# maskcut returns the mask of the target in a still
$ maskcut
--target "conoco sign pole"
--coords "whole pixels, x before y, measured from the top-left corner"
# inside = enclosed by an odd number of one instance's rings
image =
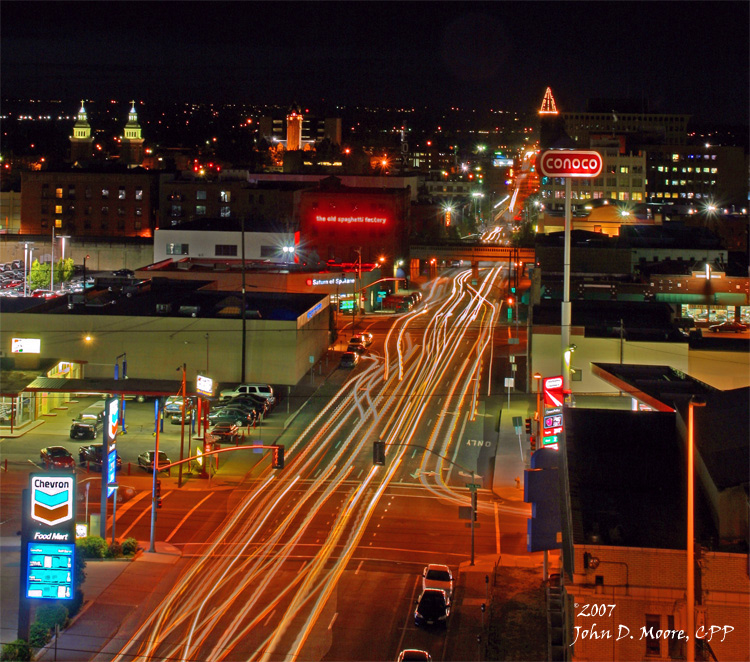
[[[603,164],[601,155],[593,150],[545,150],[540,155],[538,162],[540,172],[545,177],[565,179],[565,215],[564,238],[564,289],[561,316],[561,338],[562,360],[563,388],[567,393],[570,389],[570,361],[565,358],[570,348],[571,303],[570,298],[570,260],[571,250],[570,243],[571,221],[571,178],[596,178],[601,172]]]
[[[565,182],[565,205],[564,228],[564,288],[561,312],[561,339],[562,361],[563,387],[565,394],[570,390],[570,361],[565,360],[566,353],[570,347],[571,304],[570,299],[570,289],[571,221],[571,177],[566,177]]]

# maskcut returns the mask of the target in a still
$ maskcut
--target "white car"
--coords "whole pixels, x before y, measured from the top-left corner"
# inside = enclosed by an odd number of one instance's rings
[[[437,564],[430,564],[424,568],[422,575],[422,590],[431,589],[440,589],[445,591],[450,599],[453,594],[453,579],[451,571],[447,565]]]

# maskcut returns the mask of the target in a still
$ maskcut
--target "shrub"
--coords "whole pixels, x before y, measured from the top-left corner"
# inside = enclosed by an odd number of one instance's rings
[[[30,627],[29,643],[34,648],[41,648],[46,645],[50,638],[50,630],[46,625],[38,621],[34,621]]]
[[[105,540],[98,536],[89,536],[79,540],[77,543],[82,549],[84,558],[104,558],[107,552],[107,544]]]
[[[138,548],[138,541],[134,538],[130,537],[125,539],[122,543],[122,553],[125,555],[134,555]]]
[[[118,541],[113,541],[109,546],[107,550],[107,554],[106,554],[108,558],[118,558],[122,556],[123,552],[121,543]]]
[[[54,630],[55,626],[59,625],[61,629],[67,625],[68,619],[68,610],[65,606],[59,605],[51,605],[41,607],[36,610],[36,621],[42,624],[49,630]]]
[[[32,657],[32,650],[28,643],[22,639],[18,639],[11,642],[4,644],[0,653],[0,661],[5,662],[29,662]]]

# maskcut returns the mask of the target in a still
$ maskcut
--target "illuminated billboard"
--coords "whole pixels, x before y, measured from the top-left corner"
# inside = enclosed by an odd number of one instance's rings
[[[11,353],[40,354],[41,339],[28,338],[11,338]]]
[[[116,463],[117,459],[116,446],[116,437],[118,432],[119,420],[119,398],[111,398],[106,401],[105,407],[106,417],[106,422],[104,432],[104,447],[106,448],[107,468],[107,497],[108,499],[115,490],[108,486],[116,482]]]

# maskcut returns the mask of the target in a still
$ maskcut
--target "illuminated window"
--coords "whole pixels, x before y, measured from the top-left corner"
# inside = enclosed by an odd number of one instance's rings
[[[166,255],[189,255],[189,244],[185,244],[167,243],[165,249]]]
[[[59,187],[55,189],[55,197],[61,199],[63,196],[63,189],[60,187]]]
[[[55,208],[55,214],[62,214],[62,205],[56,205]]]
[[[180,217],[182,214],[182,206],[179,204],[172,204],[171,209],[171,216],[174,217]]]
[[[125,187],[120,186],[118,192],[118,199],[123,200],[126,198],[126,194]]]
[[[135,188],[135,198],[138,202],[139,201],[143,199],[143,189],[139,188]]]
[[[224,256],[238,256],[238,249],[237,245],[215,245],[215,254],[217,257]]]
[[[135,210],[135,216],[138,217],[142,216],[142,208],[140,207],[136,207]]]
[[[221,206],[220,209],[220,217],[225,218],[231,217],[231,208],[228,206]]]
[[[196,193],[196,199],[199,200],[205,200],[207,199],[205,190],[197,190]]]
[[[229,191],[220,191],[220,202],[224,202],[226,203],[231,202],[231,192]]]
[[[714,174],[716,174],[718,172],[718,168],[714,167],[711,168],[711,173]]]
[[[107,199],[109,196],[109,192],[108,188],[102,188],[102,197],[103,199]]]
[[[55,228],[62,228],[62,220],[60,219],[55,219],[54,224]]]
[[[629,167],[627,166],[620,166],[619,172],[621,173],[619,174],[628,174],[629,172]]]
[[[640,192],[633,192],[632,195],[632,200],[635,201],[643,201],[643,194]]]
[[[678,154],[672,154],[672,161],[674,162],[678,162],[680,159],[680,155]]]
[[[205,216],[206,214],[206,206],[204,205],[196,205],[195,210],[195,214],[198,216]]]

